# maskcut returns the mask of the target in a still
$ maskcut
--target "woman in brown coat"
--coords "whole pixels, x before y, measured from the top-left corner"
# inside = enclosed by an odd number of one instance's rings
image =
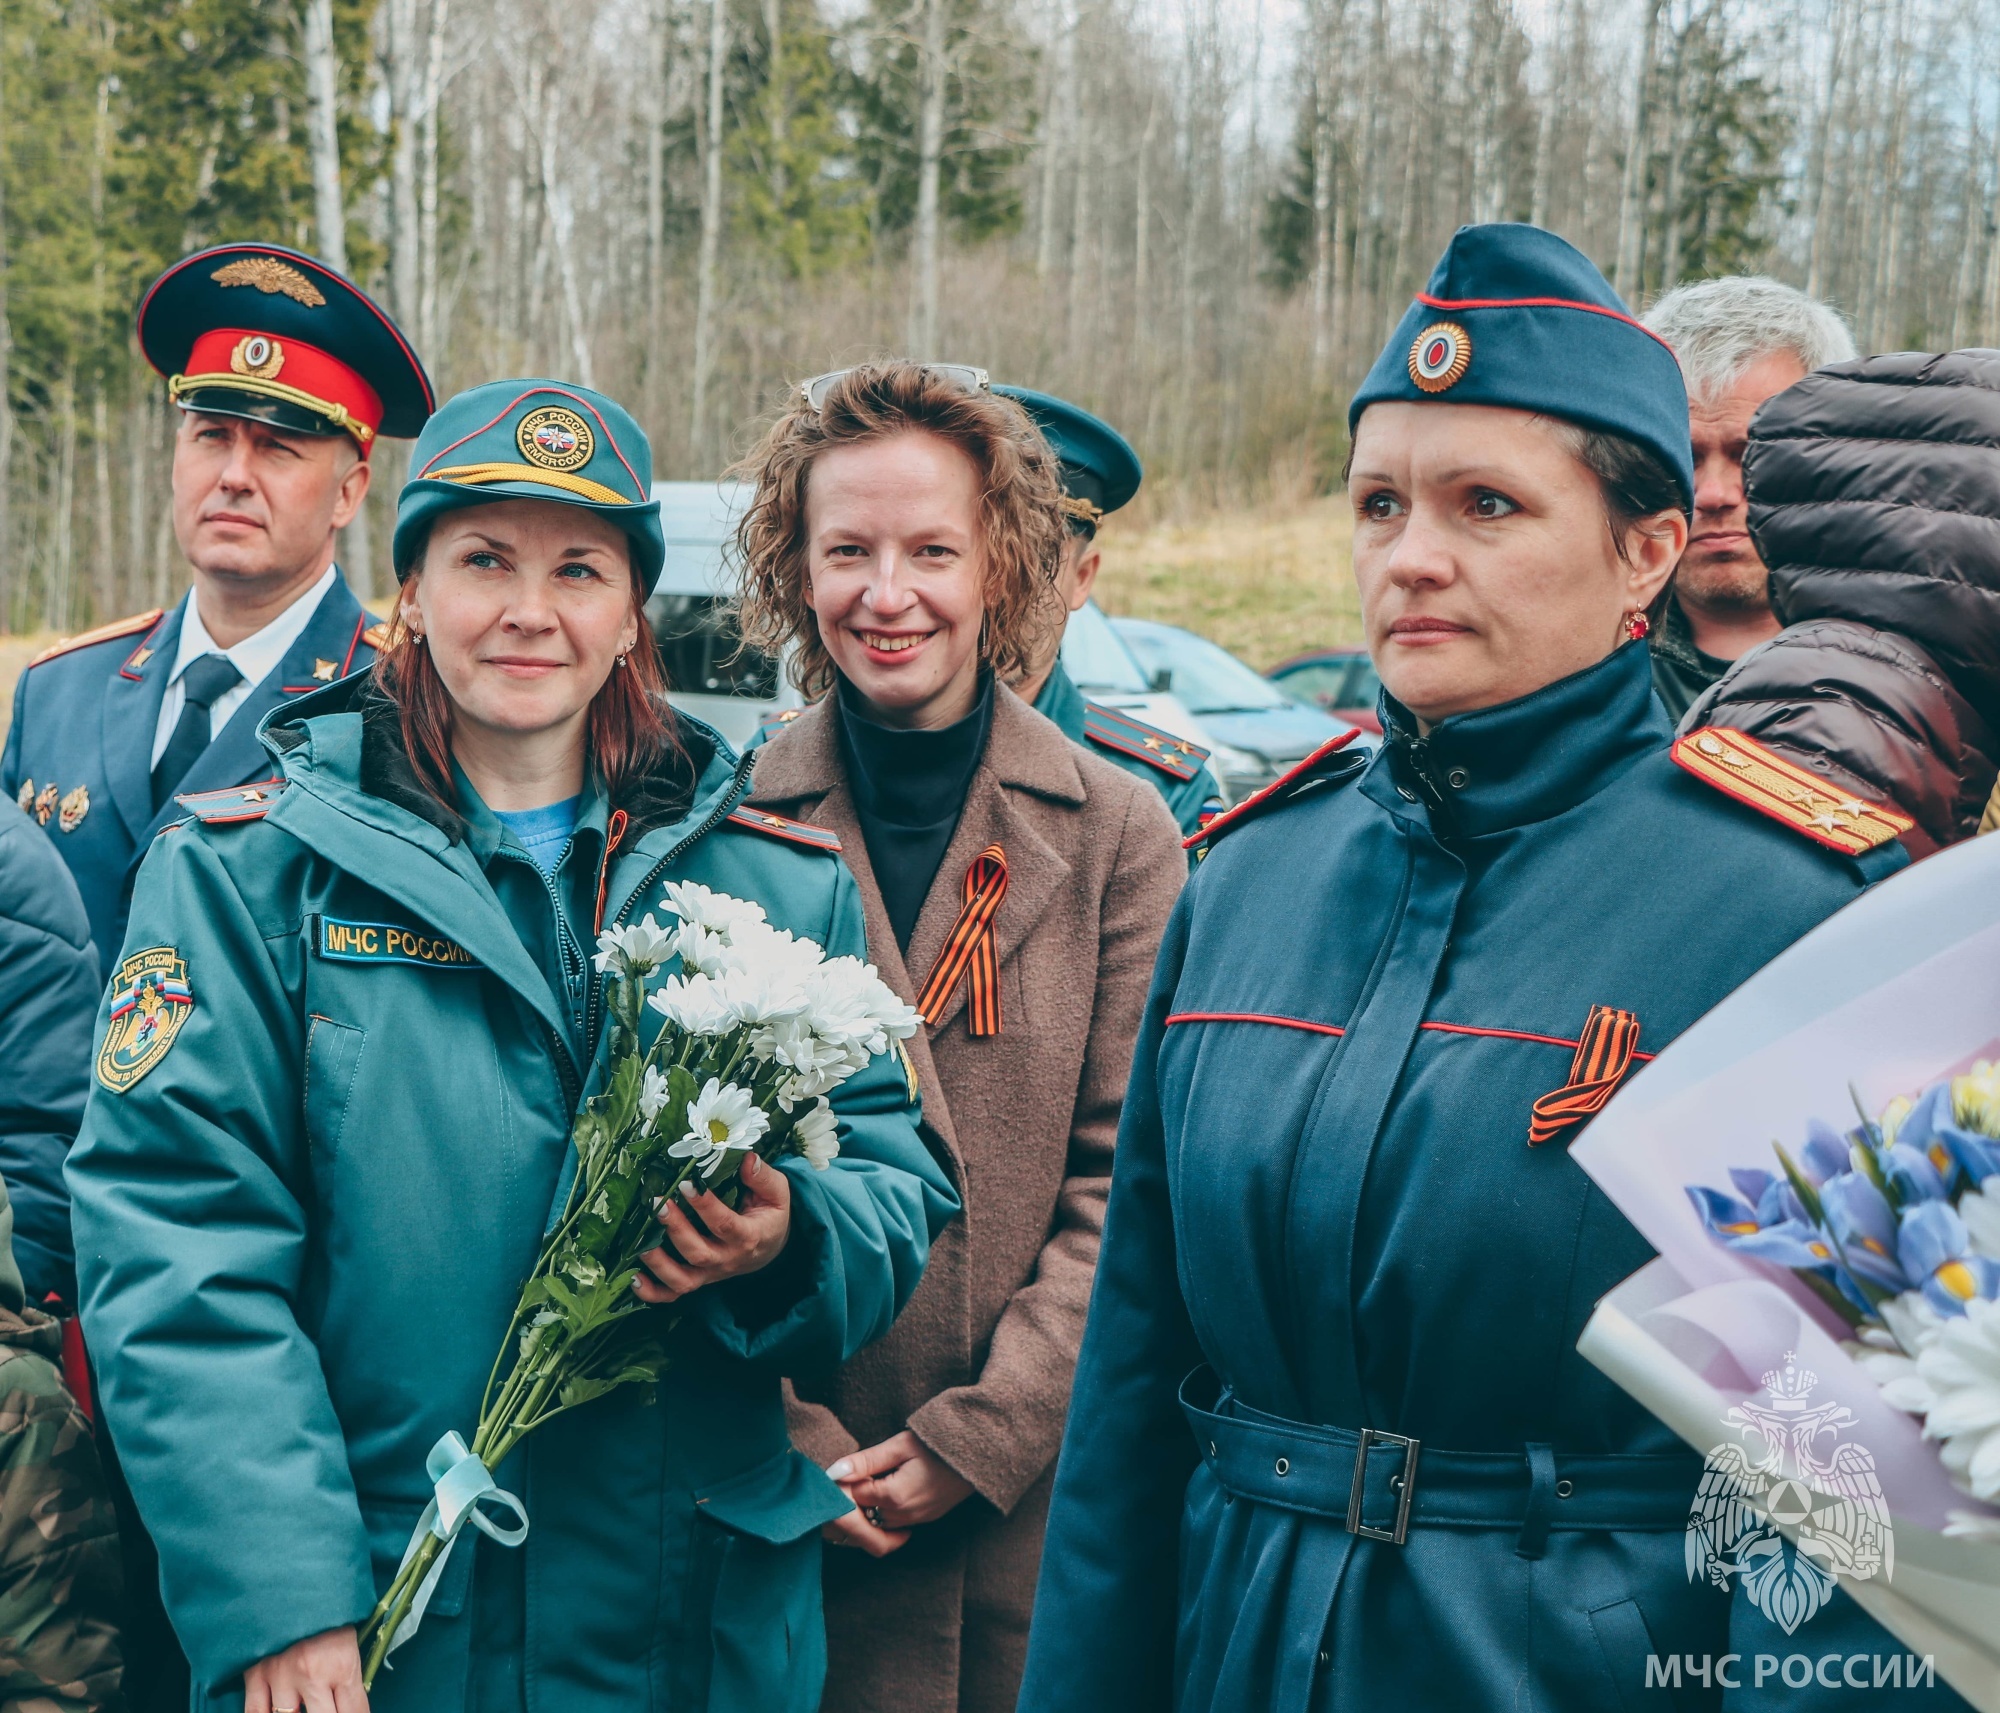
[[[793,1438],[854,1495],[858,1510],[832,1527],[825,1562],[829,1713],[1012,1710],[1020,1678],[1048,1493],[1092,1279],[1129,1059],[1160,935],[1185,873],[1175,828],[1157,793],[1075,745],[1004,686],[1045,652],[1063,615],[1052,582],[1064,538],[1057,464],[1023,410],[987,390],[980,371],[901,363],[855,369],[811,383],[746,465],[757,494],[742,526],[745,637],[773,654],[789,652],[795,683],[816,702],[758,755],[750,804],[838,832],[864,899],[871,959],[930,1024],[909,1046],[928,1129],[964,1200],[965,1214],[935,1243],[925,1280],[891,1333],[840,1370],[797,1381]]]

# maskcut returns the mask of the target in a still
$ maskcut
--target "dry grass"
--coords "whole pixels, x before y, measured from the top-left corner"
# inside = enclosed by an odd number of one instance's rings
[[[1311,648],[1361,641],[1358,601],[1350,570],[1351,515],[1344,495],[1275,502],[1255,510],[1227,512],[1191,520],[1162,519],[1140,529],[1107,527],[1098,597],[1108,612],[1171,622],[1209,637],[1260,670]]]
[[[21,672],[32,658],[56,639],[55,633],[42,632],[23,635],[0,635],[0,740],[3,740],[11,719],[15,684]]]
[[[1344,496],[1318,499],[1281,498],[1247,510],[1202,511],[1191,505],[1159,505],[1148,522],[1114,522],[1106,531],[1099,599],[1109,612],[1164,620],[1210,637],[1260,670],[1310,648],[1360,641],[1358,605],[1349,565],[1351,518]],[[14,683],[29,659],[55,639],[54,632],[0,637],[0,739],[11,717]]]

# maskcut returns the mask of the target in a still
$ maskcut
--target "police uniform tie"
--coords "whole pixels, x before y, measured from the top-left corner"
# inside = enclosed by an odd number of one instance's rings
[[[207,748],[211,740],[211,710],[215,701],[242,681],[242,674],[226,656],[214,652],[197,657],[185,670],[181,680],[184,696],[183,706],[168,744],[152,772],[153,807],[158,811]]]

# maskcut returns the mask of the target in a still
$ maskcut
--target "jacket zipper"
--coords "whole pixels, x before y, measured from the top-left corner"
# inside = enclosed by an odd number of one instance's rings
[[[674,860],[694,843],[711,831],[747,796],[750,771],[755,762],[753,752],[740,757],[732,786],[725,792],[717,807],[695,828],[668,850],[630,892],[611,922],[614,928],[625,925],[630,912]],[[599,976],[591,982],[586,1006],[584,1044],[585,1064],[594,1063],[596,1038],[601,1016],[600,998],[609,976]]]
[[[540,878],[550,899],[557,929],[559,954],[563,962],[565,978],[564,1004],[566,1009],[573,989],[570,979],[571,972],[586,968],[569,927],[553,878],[530,859],[504,849],[497,854],[511,860],[526,862]],[[545,1023],[544,1027],[552,1043],[558,1050],[558,1068],[572,1115],[581,1094],[581,1077],[572,1048],[559,1032]],[[596,996],[593,983],[586,1005]]]

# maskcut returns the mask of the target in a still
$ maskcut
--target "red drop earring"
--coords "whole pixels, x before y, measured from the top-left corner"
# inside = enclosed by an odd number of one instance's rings
[[[1650,622],[1644,611],[1636,611],[1626,616],[1624,623],[1625,634],[1632,640],[1642,640],[1650,634]]]

